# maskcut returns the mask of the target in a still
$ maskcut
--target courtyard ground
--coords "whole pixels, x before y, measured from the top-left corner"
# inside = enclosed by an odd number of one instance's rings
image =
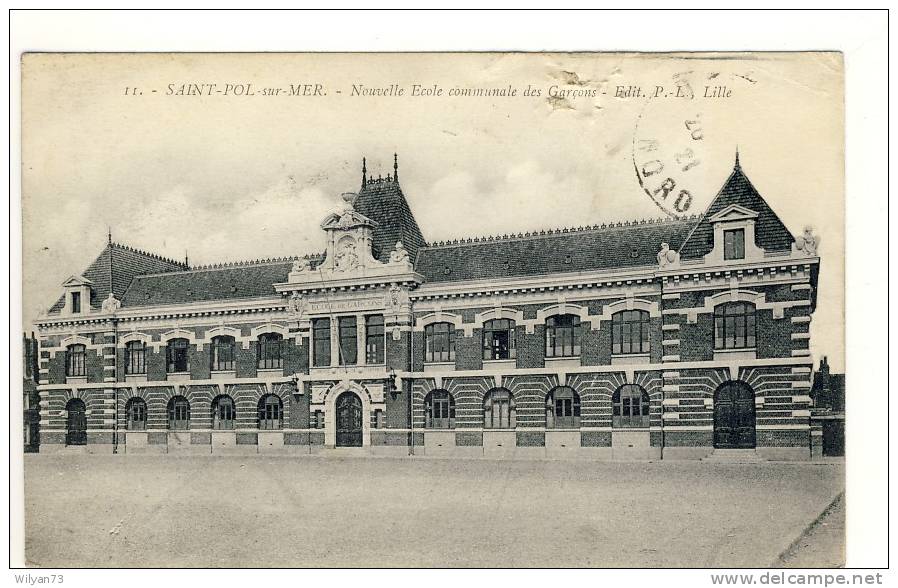
[[[843,493],[832,504],[807,530],[790,548],[782,554],[776,567],[793,568],[824,567],[828,568],[845,567],[845,501]]]
[[[727,464],[700,462],[613,462],[343,457],[25,455],[26,558],[28,565],[46,567],[445,567],[735,567],[771,567],[845,487],[842,463],[783,463]],[[819,565],[832,564],[823,554]]]

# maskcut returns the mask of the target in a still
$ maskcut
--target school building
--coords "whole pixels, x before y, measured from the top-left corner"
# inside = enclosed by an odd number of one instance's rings
[[[692,218],[625,222],[437,242],[428,242],[400,187],[398,163],[387,177],[369,177],[363,162],[361,184],[319,225],[326,236],[326,251],[298,252],[296,257],[195,267],[110,241],[91,265],[63,282],[58,301],[36,321],[39,341],[40,451],[199,454],[290,452],[627,459],[696,459],[736,450],[767,459],[807,459],[821,453],[822,429],[812,421],[810,327],[815,308],[819,261],[813,234],[793,235],[750,182],[737,157],[733,171],[705,212]]]

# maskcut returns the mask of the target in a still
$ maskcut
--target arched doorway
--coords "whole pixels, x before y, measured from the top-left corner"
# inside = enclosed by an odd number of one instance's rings
[[[731,381],[723,383],[716,391],[714,397],[714,448],[754,448],[756,444],[755,399],[754,391],[745,382]]]
[[[76,398],[70,400],[66,405],[67,416],[66,433],[66,445],[86,445],[87,436],[86,408],[84,402],[80,399]]]
[[[363,412],[361,399],[353,392],[348,391],[341,394],[337,399],[335,404],[336,412],[336,447],[361,447],[363,434]]]

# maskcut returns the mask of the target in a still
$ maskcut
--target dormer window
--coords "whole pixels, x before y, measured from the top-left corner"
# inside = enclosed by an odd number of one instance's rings
[[[724,260],[730,260],[745,259],[745,230],[741,228],[739,229],[724,230]]]
[[[705,261],[709,263],[721,263],[744,260],[752,261],[762,259],[765,253],[756,243],[756,225],[758,218],[758,213],[738,204],[732,204],[709,218],[713,226],[713,233],[712,250],[705,256]]]
[[[65,289],[63,314],[78,315],[90,312],[90,306],[92,282],[83,276],[73,275],[62,284]]]

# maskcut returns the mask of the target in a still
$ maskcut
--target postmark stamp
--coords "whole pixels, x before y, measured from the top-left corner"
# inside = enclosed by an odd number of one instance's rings
[[[714,132],[714,107],[697,94],[690,82],[693,72],[682,72],[672,76],[672,83],[665,86],[658,86],[648,95],[635,123],[632,148],[632,159],[639,186],[665,214],[677,218],[685,218],[703,211],[714,197],[705,187],[706,179],[710,171],[708,162],[723,142],[728,143],[733,140]]]

